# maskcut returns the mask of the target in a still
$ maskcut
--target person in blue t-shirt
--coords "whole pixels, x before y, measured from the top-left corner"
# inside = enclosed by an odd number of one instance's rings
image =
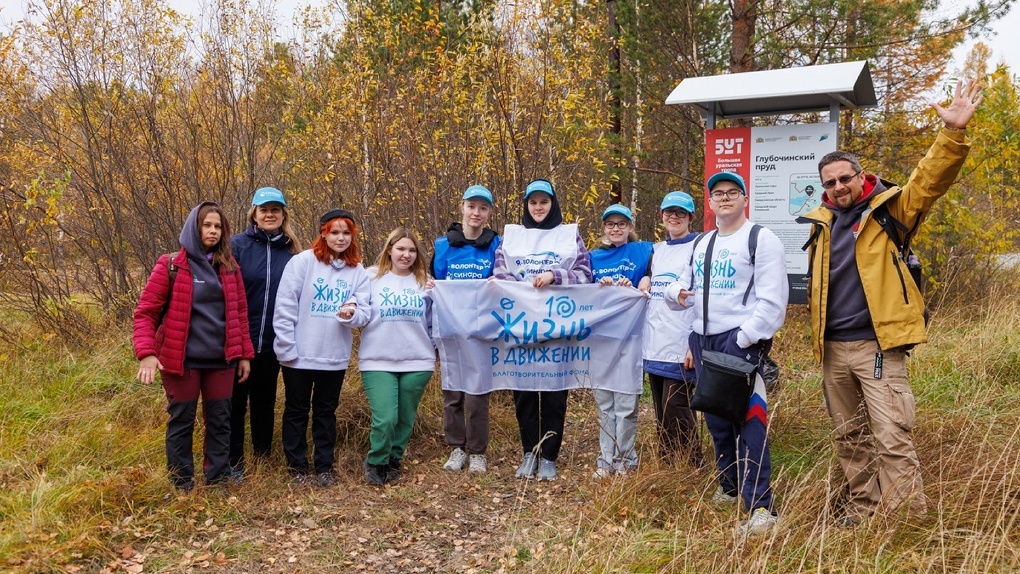
[[[451,223],[445,236],[437,238],[431,266],[432,276],[437,280],[487,279],[492,275],[495,253],[500,244],[500,237],[486,225],[492,208],[493,200],[491,192],[483,185],[472,185],[463,193],[461,205],[462,221]],[[467,464],[470,472],[484,474],[487,470],[486,452],[489,440],[489,394],[473,395],[459,391],[443,390],[444,403],[443,420],[445,438],[452,450],[443,469],[458,473]]]
[[[625,206],[617,204],[607,208],[602,215],[603,236],[599,243],[590,250],[593,278],[598,284],[631,287],[638,285],[649,272],[652,253],[652,243],[638,240],[634,228],[632,211]],[[638,405],[642,390],[642,380],[633,381],[633,393],[626,393],[595,388],[594,394],[600,417],[600,453],[594,478],[607,478],[616,473],[623,475],[637,467],[638,462],[635,446],[637,429]]]

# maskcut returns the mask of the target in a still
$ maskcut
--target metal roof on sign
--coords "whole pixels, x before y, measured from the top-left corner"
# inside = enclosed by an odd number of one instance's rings
[[[839,109],[854,109],[877,106],[877,101],[867,61],[851,62],[683,79],[666,99],[666,104],[686,104],[696,106],[705,115],[721,118],[731,118],[808,112],[831,111],[838,103]]]

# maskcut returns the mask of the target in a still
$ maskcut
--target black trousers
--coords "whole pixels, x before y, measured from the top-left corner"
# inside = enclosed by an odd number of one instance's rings
[[[275,406],[280,365],[274,352],[258,353],[251,362],[250,375],[244,383],[234,383],[232,398],[231,427],[229,460],[232,468],[244,469],[245,416],[250,406],[250,429],[253,454],[257,457],[268,457],[271,452],[275,419]]]
[[[702,451],[697,422],[689,404],[693,391],[693,383],[680,379],[673,379],[648,372],[649,383],[657,422],[657,431],[661,455],[665,458],[680,457],[693,466],[700,467],[706,465]]]
[[[541,458],[554,461],[557,459],[561,445],[568,397],[568,391],[539,392],[535,391],[513,391],[513,395],[520,432],[522,445],[524,453],[532,452],[548,431],[554,433],[541,443]]]
[[[336,432],[336,411],[346,370],[334,371],[311,370],[282,367],[285,389],[285,404],[281,427],[283,447],[289,470],[295,474],[306,474],[309,470],[307,455],[307,433],[310,410],[312,415],[312,436],[314,448],[314,472],[319,473],[331,470],[335,460]]]

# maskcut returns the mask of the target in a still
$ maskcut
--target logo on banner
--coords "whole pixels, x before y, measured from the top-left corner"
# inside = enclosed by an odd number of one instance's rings
[[[559,363],[590,360],[591,350],[589,346],[577,344],[591,337],[591,329],[587,326],[583,313],[594,310],[594,305],[579,305],[571,296],[561,295],[548,298],[544,303],[543,313],[537,315],[523,311],[515,311],[518,302],[508,297],[502,298],[499,303],[500,309],[490,311],[490,315],[494,320],[483,332],[496,333],[490,340],[514,345],[508,348],[490,347],[492,365],[503,364],[521,365]],[[531,346],[526,345],[538,345],[559,340],[561,345]]]
[[[310,311],[317,314],[321,313],[334,314],[338,312],[341,305],[350,297],[352,290],[350,284],[345,280],[337,278],[333,284],[329,284],[324,277],[318,277],[315,281],[313,285],[315,292],[312,298]]]

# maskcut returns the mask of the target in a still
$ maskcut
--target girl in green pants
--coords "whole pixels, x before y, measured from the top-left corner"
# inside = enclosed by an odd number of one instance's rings
[[[435,368],[435,352],[426,324],[425,290],[432,287],[420,241],[410,230],[400,227],[390,233],[375,266],[367,269],[371,280],[371,319],[362,332],[359,353],[359,367],[372,415],[369,452],[364,463],[365,479],[370,484],[379,486],[399,479],[402,460],[412,431],[420,400]]]

